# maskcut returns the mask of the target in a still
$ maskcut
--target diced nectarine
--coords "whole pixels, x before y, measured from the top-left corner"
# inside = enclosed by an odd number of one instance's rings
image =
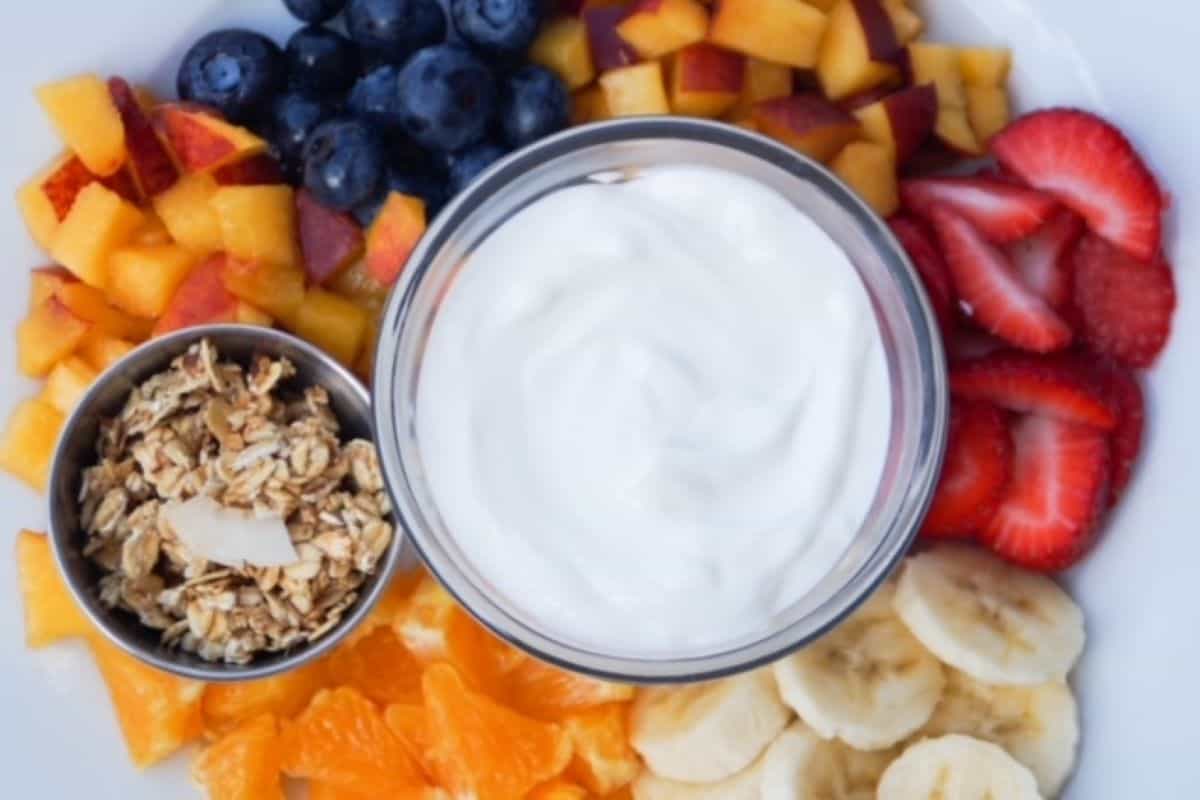
[[[46,487],[50,467],[59,434],[64,423],[64,415],[52,406],[39,400],[26,400],[17,405],[9,419],[6,427],[0,435],[0,468],[21,479],[37,490],[43,491]]]
[[[43,179],[41,188],[55,210],[56,216],[60,221],[66,217],[82,189],[97,180],[97,176],[89,170],[78,156],[69,155],[59,161]]]
[[[17,195],[17,203],[30,235],[41,248],[48,251],[60,221],[53,203],[43,190],[43,183],[46,177],[53,173],[65,159],[63,157],[19,187]]]
[[[626,66],[639,60],[635,49],[618,34],[617,26],[623,19],[627,10],[622,6],[589,6],[582,10],[582,19],[586,28],[591,58],[595,68],[601,72]]]
[[[55,232],[50,249],[51,255],[83,281],[93,286],[103,287],[107,280],[107,262],[113,251],[125,244],[144,222],[144,216],[140,210],[98,182],[89,184],[79,193],[68,215],[60,224]]]
[[[943,107],[939,110],[934,131],[937,138],[952,150],[965,155],[981,155],[983,150],[971,125],[966,111],[962,109],[947,108]]]
[[[608,106],[606,95],[601,87],[594,85],[574,93],[572,100],[571,125],[580,125],[609,119],[613,116]]]
[[[1007,92],[1004,88],[975,86],[968,86],[966,90],[967,96],[967,109],[969,121],[979,143],[982,147],[986,147],[993,137],[1008,125],[1011,115],[1010,105]]]
[[[586,26],[581,19],[574,17],[561,17],[546,24],[534,42],[529,52],[530,61],[544,66],[557,74],[572,91],[590,83],[596,74],[592,59]]]
[[[150,246],[172,244],[173,240],[168,229],[158,215],[149,210],[145,215],[145,220],[142,226],[135,232],[130,241],[131,245],[143,245]]]
[[[963,81],[959,66],[958,51],[949,45],[920,42],[908,45],[909,60],[913,85],[933,83],[937,91],[940,108],[966,109],[966,99]]]
[[[32,377],[41,377],[47,374],[54,365],[72,353],[88,335],[91,330],[91,325],[71,312],[55,295],[44,301],[21,322],[17,329],[18,365],[23,374]]]
[[[906,45],[918,38],[924,30],[925,25],[922,18],[906,5],[905,0],[882,0],[883,5],[892,21],[895,34],[901,46]]]
[[[366,262],[369,272],[380,284],[390,286],[398,278],[426,228],[426,210],[422,199],[391,191],[367,233],[366,242]]]
[[[359,257],[364,251],[364,237],[362,229],[354,218],[323,205],[304,188],[296,193],[296,218],[304,269],[311,283],[320,285],[325,283]]]
[[[102,372],[134,349],[135,345],[129,341],[106,335],[94,335],[86,338],[81,344],[77,352],[84,361],[98,372]]]
[[[840,0],[829,13],[827,32],[821,46],[816,72],[824,92],[830,99],[839,100],[879,85],[898,82],[900,78],[899,69],[889,61],[896,57],[901,48],[888,14],[880,0]]]
[[[1007,83],[1012,63],[1012,55],[1010,50],[1005,48],[983,48],[962,48],[958,50],[958,60],[963,81],[969,86],[985,88],[1003,88]]]
[[[644,58],[658,58],[704,39],[708,28],[708,11],[696,0],[635,0],[627,15],[617,26],[617,33]]]
[[[41,648],[65,639],[86,636],[92,630],[84,615],[73,599],[60,573],[46,534],[23,530],[17,536],[16,555],[19,584],[23,602],[27,645],[32,648]]]
[[[210,201],[219,188],[212,176],[198,173],[185,175],[167,191],[152,199],[154,208],[175,241],[181,245],[201,254],[207,254],[223,249],[223,240],[221,226],[217,214]]]
[[[852,142],[837,155],[831,165],[833,171],[882,217],[888,217],[898,209],[899,201],[895,161],[892,151],[883,145],[872,142]]]
[[[367,332],[368,312],[352,302],[325,290],[316,287],[309,289],[298,309],[285,323],[293,333],[332,355],[347,366],[353,365],[361,349]]]
[[[270,315],[246,302],[239,299],[235,313],[234,321],[239,324],[250,325],[264,327],[272,327],[275,321]]]
[[[707,117],[719,117],[733,106],[742,91],[746,69],[744,56],[706,43],[699,43],[684,48],[673,54],[670,72],[670,99],[672,111],[676,114]]]
[[[663,71],[659,61],[650,61],[605,72],[599,79],[609,113],[614,117],[641,115],[654,115],[671,113],[664,85]]]
[[[298,269],[302,264],[297,236],[295,198],[291,186],[279,185],[275,186],[225,186],[218,189],[210,200],[220,224],[225,250],[232,258],[273,264]]]
[[[227,257],[223,254],[217,254],[206,259],[194,266],[176,290],[154,329],[154,335],[161,335],[180,329],[202,324],[228,323],[236,320],[239,299],[225,288],[223,277],[224,267]]]
[[[177,104],[168,104],[156,108],[154,116],[155,124],[171,147],[183,168],[189,172],[211,171],[230,163],[252,157],[266,151],[267,143],[247,129],[228,123],[209,110]]]
[[[376,314],[385,306],[390,287],[379,282],[370,272],[364,259],[354,262],[335,277],[328,287],[332,291],[346,298]]]
[[[133,341],[141,341],[148,337],[153,324],[151,319],[128,314],[111,305],[104,292],[81,282],[73,282],[62,285],[56,293],[56,298],[77,317],[92,324],[94,331],[101,334]]]
[[[275,157],[268,153],[263,153],[256,156],[222,166],[213,171],[212,175],[218,184],[223,186],[240,185],[244,186],[281,184],[286,182],[282,169]]]
[[[99,372],[79,356],[70,356],[56,364],[49,374],[42,392],[38,399],[49,404],[65,415],[69,415],[97,376]]]
[[[816,94],[802,94],[762,102],[754,109],[754,119],[760,131],[819,161],[827,162],[860,133],[860,125],[854,117]]]
[[[107,293],[112,303],[118,308],[137,317],[157,318],[164,312],[174,293],[196,262],[195,254],[183,247],[173,244],[133,245],[116,250],[110,260]]]
[[[853,113],[863,126],[865,138],[889,148],[898,164],[904,164],[927,139],[933,130],[938,114],[936,92],[932,85],[927,84],[902,90],[875,102],[857,109]]]
[[[48,266],[32,269],[31,274],[31,284],[28,310],[32,312],[40,306],[47,300],[54,296],[60,287],[69,282],[73,282],[79,280],[68,270],[59,266]]]
[[[124,127],[121,118],[104,81],[93,73],[39,86],[36,92],[40,103],[64,142],[83,162],[91,172],[103,176],[111,175],[119,170],[125,162],[127,153]]]
[[[226,289],[235,296],[281,321],[289,320],[303,301],[305,294],[305,276],[299,268],[263,261],[247,261],[230,256],[224,262],[221,271],[221,278]]]
[[[753,57],[746,57],[742,89],[734,106],[728,111],[727,118],[735,120],[745,120],[752,115],[753,107],[763,101],[787,96],[793,93],[794,83],[794,73],[791,67]]]
[[[709,33],[709,40],[725,47],[766,60],[801,68],[810,68],[816,65],[820,46],[827,24],[827,15],[803,0],[722,0],[714,12]]]
[[[179,179],[179,171],[130,85],[123,78],[113,77],[108,80],[108,90],[123,123],[131,170],[138,186],[145,197],[152,197],[170,188]]]

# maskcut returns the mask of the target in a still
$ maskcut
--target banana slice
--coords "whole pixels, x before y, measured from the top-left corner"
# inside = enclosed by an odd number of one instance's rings
[[[894,584],[888,583],[861,609],[832,632],[775,665],[775,674],[783,699],[823,739],[837,738],[858,750],[876,750],[891,747],[919,729],[928,721],[940,697],[944,681],[940,663],[909,631],[893,611]]]
[[[787,724],[792,714],[780,698],[772,673],[764,669],[713,682],[685,686],[655,687],[641,691],[633,707],[630,724],[630,740],[652,772],[661,778],[694,783],[711,783],[724,780],[747,768]]]
[[[1044,576],[1020,570],[979,549],[960,545],[946,545],[908,559],[903,569],[893,604],[899,616],[923,645],[944,662],[987,684],[1034,686],[1064,679],[1083,650],[1085,637],[1082,611],[1056,583]]]
[[[1080,733],[1076,701],[1069,687],[1062,683],[1050,683],[1035,687],[994,687],[983,684],[956,670],[948,670],[946,689],[938,706],[922,733],[933,736],[955,733],[968,735],[999,745],[1034,773],[1041,793],[1048,797],[1057,796],[1074,767]]]
[[[696,783],[672,780],[658,776],[647,769],[632,783],[631,789],[634,800],[765,800],[761,796],[764,766],[767,755],[765,753],[747,768],[721,781],[710,783]]]
[[[876,800],[1040,800],[1035,778],[1029,770],[996,745],[966,736],[950,735],[935,739],[927,739],[911,746],[887,768],[880,780]]]
[[[784,731],[766,751],[762,775],[761,800],[825,800],[830,797],[839,800],[874,800],[876,787],[882,774],[899,752],[898,748],[868,752],[856,751],[839,742],[823,740],[803,723],[797,722]]]

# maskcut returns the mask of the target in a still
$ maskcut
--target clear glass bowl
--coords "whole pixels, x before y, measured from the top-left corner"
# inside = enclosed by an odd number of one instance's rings
[[[440,214],[414,253],[385,310],[375,364],[374,415],[381,462],[400,525],[404,526],[428,567],[472,614],[499,636],[545,660],[573,670],[615,680],[640,683],[705,680],[772,662],[825,632],[857,607],[890,573],[915,537],[935,487],[946,436],[948,397],[942,345],[933,313],[912,265],[884,222],[823,166],[763,137],[733,126],[694,119],[663,117],[619,120],[569,130],[516,153],[489,170]],[[416,434],[417,386],[426,345],[441,300],[478,244],[515,213],[547,194],[600,173],[627,172],[660,165],[697,163],[727,169],[772,187],[810,217],[843,248],[859,272],[873,302],[888,361],[893,409],[889,450],[875,501],[858,533],[834,569],[778,619],[772,629],[750,640],[734,641],[707,653],[676,658],[637,658],[592,650],[544,630],[492,588],[444,524],[427,485]]]

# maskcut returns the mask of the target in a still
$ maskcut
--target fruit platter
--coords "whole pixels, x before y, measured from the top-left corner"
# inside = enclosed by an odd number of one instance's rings
[[[15,29],[0,75],[9,128],[0,174],[13,200],[0,216],[11,276],[0,309],[11,333],[0,359],[0,494],[10,538],[0,577],[0,709],[9,794],[51,797],[366,800],[1004,800],[1200,797],[1191,754],[1200,696],[1185,689],[1200,653],[1189,479],[1200,472],[1194,405],[1200,239],[1185,223],[1200,198],[1200,169],[1188,132],[1200,119],[1175,97],[1198,14],[1155,0],[1133,21],[1073,0],[181,0],[46,1],[9,10]]]

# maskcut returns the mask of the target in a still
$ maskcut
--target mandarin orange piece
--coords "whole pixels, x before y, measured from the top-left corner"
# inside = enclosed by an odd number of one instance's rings
[[[456,608],[449,614],[444,633],[446,657],[472,686],[491,695],[503,703],[507,703],[506,683],[510,674],[530,657],[495,636],[461,608]]]
[[[468,689],[453,666],[442,663],[429,667],[422,678],[431,742],[431,759],[440,784],[455,797],[472,797],[481,800],[521,800],[534,787],[559,775],[570,761],[571,744],[561,726],[530,719],[502,706],[485,696]]]
[[[634,695],[634,686],[608,682],[570,672],[527,656],[506,676],[505,687],[509,704],[526,715],[541,719],[558,719],[571,712],[603,704],[630,701]]]
[[[284,725],[281,738],[283,747],[283,770],[288,775],[322,782],[377,797],[422,797],[425,781],[421,768],[372,702],[356,689],[344,688],[318,691],[303,713],[291,723]]]
[[[556,779],[537,787],[527,795],[527,800],[588,800],[589,796],[586,790],[577,784],[561,779]]]
[[[640,770],[639,758],[629,743],[627,724],[627,704],[613,703],[575,712],[565,717],[563,725],[573,744],[574,754],[567,771],[568,776],[597,795],[608,795],[632,782]]]
[[[351,644],[365,637],[379,627],[390,627],[407,606],[412,595],[425,573],[419,568],[395,575],[384,594],[367,616],[346,638],[343,645]]]
[[[446,640],[446,629],[457,606],[451,595],[432,577],[425,573],[419,580],[406,605],[396,617],[392,627],[411,653],[421,662],[427,664],[445,658],[447,653]]]
[[[410,753],[421,766],[424,773],[432,780],[437,777],[431,760],[432,745],[426,710],[420,705],[403,703],[390,705],[386,708],[384,714],[386,722],[408,749]]]
[[[634,800],[632,789],[630,784],[605,797],[603,800]]]
[[[272,714],[279,718],[290,718],[301,712],[316,692],[327,685],[326,661],[318,661],[303,667],[270,678],[232,683],[213,684],[206,687],[203,700],[203,709],[206,728],[219,733],[227,731],[247,720],[266,714]]]
[[[23,598],[27,645],[32,648],[41,648],[63,639],[87,635],[91,627],[71,596],[58,570],[47,537],[43,534],[22,529],[17,538],[16,552],[20,590]]]
[[[281,756],[279,745],[277,721],[273,715],[265,714],[244,722],[200,753],[191,766],[193,778],[205,788],[210,800],[284,800],[280,769]]]
[[[179,678],[146,665],[99,637],[93,636],[89,640],[93,655],[108,688],[131,759],[136,767],[145,768],[164,759],[202,733],[201,703],[204,685],[198,682]]]
[[[389,626],[377,629],[353,644],[339,648],[329,657],[328,664],[331,683],[356,688],[376,703],[419,703],[421,696],[421,667]]]
[[[350,790],[338,785],[316,781],[311,781],[309,785],[308,800],[379,800],[379,796],[374,793],[364,793]],[[450,800],[449,796],[442,789],[431,787],[423,787],[418,793],[405,795],[405,800]]]

